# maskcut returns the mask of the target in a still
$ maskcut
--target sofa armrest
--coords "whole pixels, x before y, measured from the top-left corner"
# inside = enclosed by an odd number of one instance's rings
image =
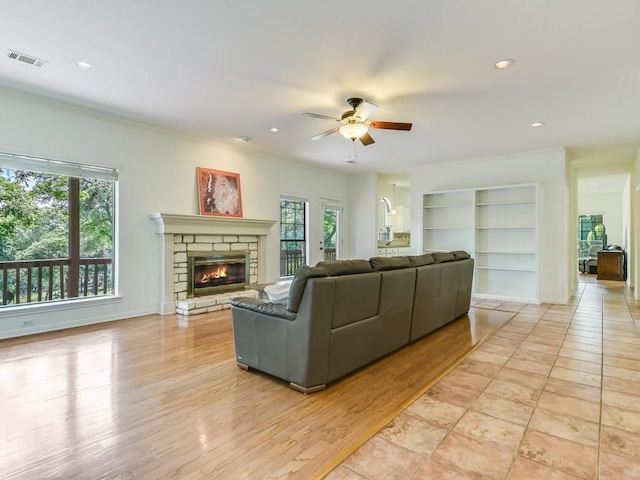
[[[296,317],[296,313],[288,311],[285,305],[271,303],[262,299],[241,297],[231,298],[230,302],[233,307],[246,309],[249,310],[266,315],[274,316],[288,320],[294,320]]]

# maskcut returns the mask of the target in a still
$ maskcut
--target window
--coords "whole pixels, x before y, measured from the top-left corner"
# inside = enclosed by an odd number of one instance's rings
[[[603,214],[598,214],[596,215],[579,215],[579,221],[578,232],[579,236],[578,257],[586,257],[590,246],[595,245],[606,246],[606,231],[603,220]]]
[[[308,247],[307,238],[308,226],[307,222],[308,216],[308,200],[304,198],[282,195],[280,202],[280,277],[292,276],[300,266],[306,265],[308,256]]]
[[[116,170],[15,155],[0,154],[0,305],[13,305],[81,297],[113,294],[114,216]]]

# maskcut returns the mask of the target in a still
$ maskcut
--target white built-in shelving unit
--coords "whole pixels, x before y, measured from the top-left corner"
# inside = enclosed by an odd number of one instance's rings
[[[434,192],[423,195],[424,214],[423,219],[423,252],[462,250],[469,252],[475,258],[474,287],[474,297],[538,303],[539,299],[539,256],[538,252],[539,238],[539,186],[535,184]]]

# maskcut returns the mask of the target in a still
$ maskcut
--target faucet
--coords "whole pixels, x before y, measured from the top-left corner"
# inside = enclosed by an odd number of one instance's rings
[[[387,240],[386,245],[388,246],[392,243],[393,239],[392,230],[391,232],[391,227],[387,226],[386,227],[386,236]]]

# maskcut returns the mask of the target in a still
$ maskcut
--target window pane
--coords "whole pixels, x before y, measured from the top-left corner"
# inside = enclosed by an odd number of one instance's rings
[[[80,217],[81,231],[80,256],[93,258],[104,257],[111,257],[113,253],[113,234],[114,230],[113,221],[114,189],[113,183],[105,180],[91,179],[80,179]]]
[[[306,238],[306,201],[301,200],[281,199],[280,211],[281,213],[281,237],[280,276],[292,276],[298,268],[306,264],[306,253],[307,249]]]
[[[606,242],[606,231],[602,214],[592,215],[579,215],[578,244],[578,258],[587,257],[589,248],[593,245],[604,245]]]

